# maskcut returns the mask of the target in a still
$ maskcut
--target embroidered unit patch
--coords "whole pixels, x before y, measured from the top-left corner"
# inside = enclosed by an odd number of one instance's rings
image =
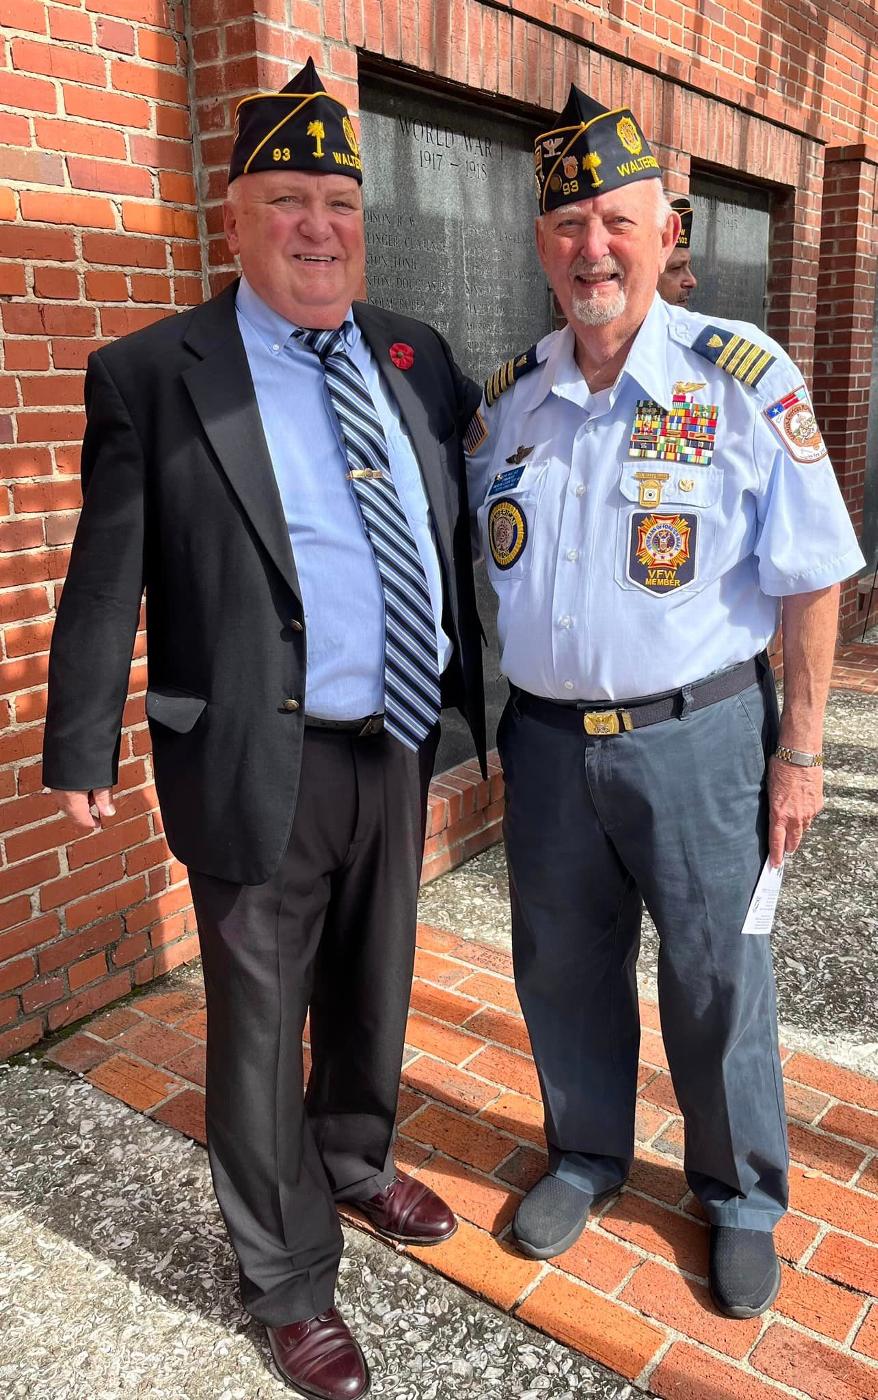
[[[487,526],[488,542],[492,558],[496,566],[502,570],[510,569],[521,556],[527,543],[528,535],[528,528],[526,516],[518,503],[510,498],[503,498],[496,501],[489,510]]]
[[[642,400],[637,403],[628,454],[632,458],[677,462],[689,465],[711,465],[714,450],[718,413],[717,405],[705,405],[686,401],[674,402],[670,410],[666,410],[651,400]]]
[[[696,560],[698,525],[698,516],[694,514],[661,515],[653,513],[634,512],[630,520],[628,550],[628,578],[647,592],[666,595],[693,582],[696,575]]]
[[[797,462],[809,464],[822,459],[828,454],[805,386],[801,385],[765,409],[764,414],[779,437],[789,455]]]
[[[704,329],[693,344],[692,349],[740,381],[754,387],[775,361],[777,357],[765,348],[731,331],[711,325]]]

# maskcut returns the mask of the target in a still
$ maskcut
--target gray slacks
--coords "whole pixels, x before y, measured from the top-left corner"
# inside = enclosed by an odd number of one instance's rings
[[[242,1303],[255,1318],[274,1327],[309,1318],[332,1306],[342,1240],[335,1201],[369,1197],[393,1178],[392,1143],[412,974],[427,796],[438,739],[438,725],[416,755],[385,734],[364,738],[306,728],[299,793],[290,841],[279,870],[265,883],[248,887],[189,871],[198,922],[207,1000],[207,1139],[214,1189],[239,1263]],[[303,1078],[302,1037],[309,1009],[312,1070],[306,1093]]]
[[[504,831],[510,878],[515,976],[538,1070],[544,1103],[551,1170],[594,1195],[624,1180],[633,1160],[636,1083],[640,1031],[636,983],[642,904],[651,912],[660,937],[658,981],[661,1022],[673,1083],[685,1121],[685,1176],[711,1223],[768,1231],[786,1209],[788,1157],[769,939],[740,932],[767,849],[766,755],[775,747],[778,721],[773,680],[770,676],[740,694],[679,718],[606,738],[551,727],[509,699],[497,737],[506,783]]]

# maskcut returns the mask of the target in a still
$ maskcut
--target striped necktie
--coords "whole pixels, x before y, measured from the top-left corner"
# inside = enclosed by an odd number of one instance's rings
[[[350,470],[349,475],[382,583],[385,608],[385,729],[410,749],[416,749],[439,719],[440,699],[436,627],[424,568],[390,473],[387,444],[378,414],[360,371],[346,353],[343,337],[339,330],[299,330],[294,333],[323,363],[327,391],[340,426]]]

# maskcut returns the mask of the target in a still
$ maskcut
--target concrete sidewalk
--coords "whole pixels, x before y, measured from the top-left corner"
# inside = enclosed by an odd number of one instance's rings
[[[236,1265],[212,1194],[206,1153],[189,1139],[45,1062],[0,1068],[0,1392],[4,1400],[278,1400],[292,1393],[266,1370],[268,1353],[263,1331],[237,1307]],[[635,1390],[583,1356],[509,1318],[413,1260],[356,1230],[348,1230],[339,1283],[339,1305],[368,1351],[376,1400],[630,1400]]]

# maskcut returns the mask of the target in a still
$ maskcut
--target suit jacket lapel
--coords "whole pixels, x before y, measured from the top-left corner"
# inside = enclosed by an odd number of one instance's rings
[[[435,430],[430,425],[426,399],[422,390],[417,387],[417,378],[412,378],[412,370],[400,371],[389,356],[389,347],[396,339],[391,321],[381,309],[372,307],[365,303],[356,303],[354,308],[355,318],[398,407],[412,442],[421,471],[437,535],[437,540],[447,569],[451,567],[453,552],[453,518],[447,483],[441,462]]]
[[[186,343],[200,358],[182,375],[207,437],[251,525],[285,580],[299,597],[300,591],[282,503],[264,434],[247,357],[237,324],[235,309],[237,281],[194,313],[186,337]]]

